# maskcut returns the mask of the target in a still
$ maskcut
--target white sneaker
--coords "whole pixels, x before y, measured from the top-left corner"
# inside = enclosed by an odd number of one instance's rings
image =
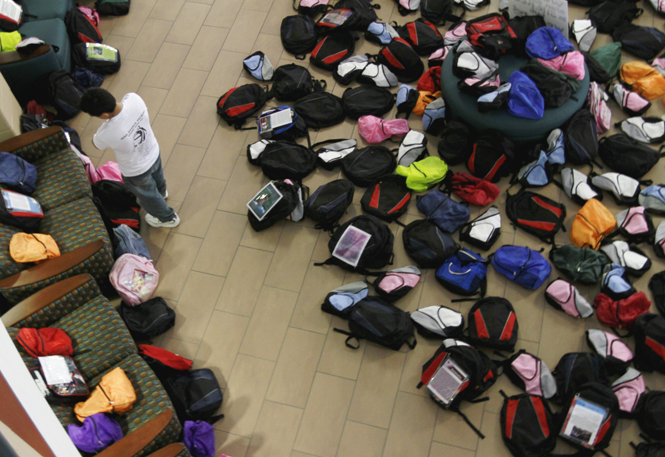
[[[165,200],[168,199],[169,196],[168,191],[169,190],[166,190],[164,195],[163,196],[163,197]]]
[[[157,218],[149,214],[145,214],[145,220],[150,226],[160,228],[160,227],[167,228],[173,228],[179,226],[180,220],[177,214],[175,216],[171,221],[166,222],[162,222]]]

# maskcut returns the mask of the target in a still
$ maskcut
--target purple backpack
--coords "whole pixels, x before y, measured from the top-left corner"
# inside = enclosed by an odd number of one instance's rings
[[[97,413],[85,418],[82,426],[70,424],[66,427],[70,438],[77,448],[87,453],[97,453],[123,438],[123,433],[119,424],[111,417],[103,413]]]
[[[193,457],[215,457],[215,440],[213,428],[208,422],[202,421],[185,421],[183,433],[184,439],[184,443]]]

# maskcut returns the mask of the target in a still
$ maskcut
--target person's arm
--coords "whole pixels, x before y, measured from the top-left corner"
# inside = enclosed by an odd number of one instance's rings
[[[104,150],[108,148],[109,146],[104,143],[103,140],[100,139],[98,134],[97,133],[92,137],[91,142],[96,149],[100,150]]]

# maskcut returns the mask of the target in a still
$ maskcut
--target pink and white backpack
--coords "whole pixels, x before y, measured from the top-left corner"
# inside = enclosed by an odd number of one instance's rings
[[[646,112],[651,106],[651,102],[637,93],[624,88],[621,84],[616,84],[612,87],[612,91],[615,101],[621,106],[622,110],[633,116],[640,116]]]
[[[545,291],[545,297],[547,302],[555,308],[561,310],[574,317],[581,318],[585,318],[590,317],[593,313],[593,307],[579,292],[575,286],[562,279],[556,279],[548,285]]]
[[[665,0],[650,0],[650,2],[656,12],[663,16],[665,15]]]
[[[605,91],[600,86],[597,82],[594,81],[589,84],[589,90],[587,96],[587,104],[590,111],[594,116],[596,121],[597,133],[600,134],[609,130],[612,125],[612,114],[607,102],[610,98]]]
[[[152,261],[144,257],[133,254],[122,254],[115,262],[110,272],[109,277],[111,283],[123,300],[128,305],[135,306],[146,301],[151,298],[159,282],[159,273],[154,267]]]
[[[369,273],[369,276],[378,276],[373,283],[375,290],[380,297],[391,303],[403,297],[419,283],[422,274],[420,269],[415,266],[408,266],[384,272]]]
[[[445,46],[433,52],[428,58],[428,64],[429,68],[436,66],[442,66],[443,62],[449,53],[449,46]]]
[[[584,79],[586,74],[585,65],[585,59],[583,54],[578,51],[571,51],[549,60],[539,58],[537,59],[542,65],[565,74],[580,81]]]
[[[632,414],[642,393],[644,393],[646,389],[644,380],[641,372],[631,367],[618,379],[612,383],[612,388],[619,402],[620,411],[628,415]]]
[[[556,382],[551,372],[544,362],[537,357],[522,350],[508,359],[503,364],[505,373],[508,377],[516,386],[521,388],[530,394],[544,397],[545,399],[549,399],[556,395],[557,389]]]
[[[462,21],[452,25],[446,32],[444,36],[444,45],[449,46],[453,45],[462,40],[467,36],[466,27],[466,21]]]
[[[608,332],[597,329],[591,329],[586,331],[586,339],[589,347],[605,360],[605,366],[609,373],[623,373],[628,367],[633,359],[634,355],[632,351],[625,342],[613,333]]]
[[[404,136],[410,131],[409,122],[405,119],[401,119],[385,120],[375,116],[369,115],[358,118],[358,130],[361,137],[371,144],[377,144],[389,139],[393,136]]]
[[[97,11],[94,9],[82,6],[78,6],[77,9],[83,13],[94,25],[98,27],[100,22],[100,17]]]
[[[651,217],[643,206],[636,206],[620,212],[615,216],[617,221],[617,226],[621,234],[631,242],[637,243],[649,240],[655,234],[655,229]]]

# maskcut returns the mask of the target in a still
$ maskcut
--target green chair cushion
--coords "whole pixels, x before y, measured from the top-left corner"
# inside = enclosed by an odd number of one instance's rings
[[[57,46],[59,49],[56,55],[61,68],[69,72],[71,71],[71,47],[66,27],[63,20],[55,18],[28,22],[21,25],[18,31],[24,35],[30,37],[36,37],[41,39],[48,44]]]
[[[21,264],[14,261],[9,254],[9,244],[11,239],[14,234],[21,231],[11,226],[0,224],[0,278],[7,277],[17,273],[29,267],[32,264]]]
[[[21,5],[25,14],[23,22],[31,22],[55,18],[64,19],[68,11],[75,6],[75,2],[72,0],[21,0]]]
[[[92,192],[81,161],[71,149],[66,149],[59,152],[52,153],[34,163],[37,168],[38,177],[36,190],[32,195],[41,205],[44,211],[52,209],[85,197],[92,197]]]

